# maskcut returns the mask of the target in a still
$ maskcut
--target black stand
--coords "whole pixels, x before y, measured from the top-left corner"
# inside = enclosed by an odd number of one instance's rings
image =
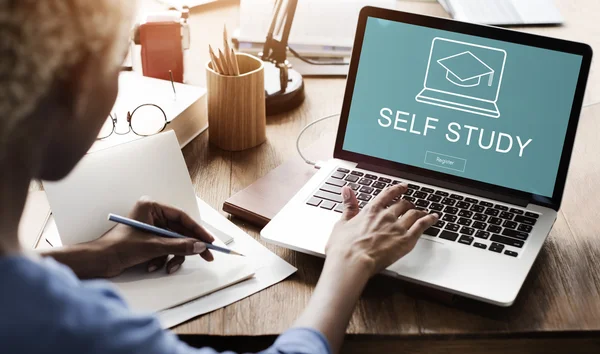
[[[293,109],[299,106],[305,99],[303,79],[299,73],[291,68],[291,66],[287,60],[287,44],[297,6],[297,0],[278,0],[275,5],[273,18],[261,57],[264,62],[266,103],[266,115],[272,115],[282,113]],[[283,25],[283,30],[280,41],[274,38],[274,34],[280,30]],[[284,3],[288,2],[285,11],[281,12]]]

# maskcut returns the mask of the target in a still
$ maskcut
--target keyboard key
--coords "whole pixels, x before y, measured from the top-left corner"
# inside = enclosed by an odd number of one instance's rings
[[[459,237],[458,233],[452,232],[445,230],[443,231],[442,231],[439,237],[443,239],[449,240],[452,241],[457,241],[455,240]]]
[[[341,188],[333,185],[325,184],[321,186],[320,189],[321,190],[336,194],[341,195]]]
[[[392,185],[396,185],[401,183],[402,182],[398,180],[394,180],[392,183]]]
[[[442,218],[442,220],[450,222],[457,222],[455,221],[459,218],[457,216],[449,214],[445,214]]]
[[[359,207],[360,209],[364,208],[367,204],[367,203],[363,201],[364,202],[360,202]]]
[[[497,204],[493,207],[496,209],[503,211],[508,211],[509,208],[506,206]]]
[[[464,218],[462,217],[458,219],[457,223],[460,225],[466,226],[470,226],[472,222],[470,219]]]
[[[453,199],[448,198],[444,198],[441,203],[446,205],[453,206],[455,205],[456,201]]]
[[[499,210],[492,208],[487,208],[484,213],[487,215],[494,216],[498,216],[499,212]]]
[[[472,205],[473,206],[469,209],[477,213],[483,213],[485,209],[485,207],[478,205]]]
[[[487,231],[491,232],[492,233],[500,233],[502,231],[502,227],[494,225],[489,225],[487,229]]]
[[[426,199],[428,195],[428,194],[421,191],[418,191],[414,193],[413,196],[420,199]]]
[[[538,217],[539,219],[539,214],[534,213],[530,212],[525,212],[525,216],[537,219]]]
[[[430,202],[427,201],[422,199],[420,199],[415,202],[415,206],[420,207],[427,208],[429,206]]]
[[[378,182],[374,182],[372,186],[376,188],[383,189],[387,187],[387,184],[386,183]]]
[[[447,224],[445,229],[451,231],[458,231],[460,228],[460,226],[456,224]]]
[[[436,211],[442,211],[444,209],[444,205],[436,203],[432,203],[430,206],[430,209]]]
[[[408,184],[408,187],[415,190],[419,190],[421,188],[417,185],[413,184]]]
[[[441,230],[439,228],[433,227],[431,227],[426,230],[425,230],[424,234],[431,236],[437,236],[440,232]]]
[[[370,186],[372,184],[373,180],[365,178],[362,178],[358,183],[362,185]]]
[[[445,197],[449,196],[449,193],[442,191],[436,191],[435,194],[438,195]]]
[[[518,228],[516,228],[520,231],[526,232],[527,233],[531,232],[532,228],[532,226],[524,224],[519,224]]]
[[[391,179],[383,177],[380,177],[378,180],[385,183],[391,183],[392,181]]]
[[[341,180],[331,178],[326,181],[327,185],[328,184],[340,187],[344,186],[347,183]]]
[[[366,174],[365,177],[369,179],[376,180],[379,178],[375,175],[370,174]]]
[[[426,208],[420,207],[415,207],[415,210],[422,211],[426,212],[427,210]]]
[[[485,230],[485,229],[487,225],[486,223],[478,221],[475,221],[471,226],[474,228],[481,230]]]
[[[354,175],[349,175],[344,179],[347,181],[354,183],[358,181],[359,179],[359,177]]]
[[[458,214],[459,216],[467,218],[471,218],[473,216],[473,212],[466,210],[460,210]]]
[[[372,194],[375,196],[379,195],[382,190],[380,189],[375,189],[375,190]]]
[[[518,255],[518,253],[513,251],[507,250],[505,250],[504,254],[514,257],[517,257]]]
[[[440,228],[445,227],[443,226],[447,223],[441,220],[438,220],[433,226]]]
[[[437,202],[441,201],[442,197],[438,195],[431,194],[427,199],[428,200],[432,202]]]
[[[407,189],[407,190],[404,194],[404,195],[411,196],[414,192],[415,191],[411,189]]]
[[[489,250],[497,253],[501,253],[504,248],[504,245],[496,243],[492,243],[489,248]]]
[[[413,203],[417,200],[415,198],[407,196],[403,196],[402,199],[406,200],[412,203]]]
[[[465,202],[472,203],[478,204],[476,203],[480,202],[476,199],[467,197],[466,199],[465,197]]]
[[[461,201],[456,204],[456,207],[463,209],[469,209],[471,205],[472,204],[462,201]]]
[[[467,245],[471,245],[474,239],[473,237],[469,236],[463,236],[465,235],[461,236],[457,243],[459,243]]]
[[[487,247],[487,245],[481,243],[475,242],[473,245],[474,247],[482,249],[486,249]]]
[[[349,183],[348,185],[353,191],[357,191],[360,187],[361,186],[355,183]]]
[[[461,228],[460,232],[463,234],[470,236],[474,234],[475,230],[472,228],[464,226],[464,227]]]
[[[459,201],[461,201],[465,198],[463,196],[455,194],[451,194],[450,197],[451,198],[455,199]]]
[[[510,212],[515,214],[522,215],[524,214],[524,211],[519,209],[514,208],[510,208]]]
[[[338,204],[334,210],[335,211],[339,213],[343,213],[344,209],[344,205],[342,204]]]
[[[523,247],[524,243],[523,241],[507,237],[495,234],[491,236],[490,240],[496,242],[500,243],[519,248]]]
[[[346,177],[346,174],[340,172],[336,172],[332,174],[331,177],[334,178],[338,179],[342,179]]]
[[[357,171],[352,171],[351,174],[354,175],[358,176],[360,177],[364,175],[364,173]]]
[[[337,171],[343,173],[348,174],[346,173],[350,173],[350,170],[343,168],[338,168]]]
[[[514,214],[509,212],[503,211],[505,212],[501,212],[499,216],[500,218],[508,220],[512,220],[512,219],[514,216]]]
[[[330,201],[326,201],[328,200],[324,201],[320,204],[320,208],[326,209],[328,210],[332,210],[335,206],[336,204]]]
[[[316,192],[314,196],[323,199],[332,201],[338,203],[342,203],[343,201],[341,195],[340,195],[320,190]]]
[[[484,239],[488,239],[490,235],[490,233],[485,231],[480,231],[482,230],[475,232],[475,237],[481,238]]]
[[[514,221],[528,225],[533,226],[535,225],[536,221],[537,220],[529,217],[517,215],[514,219]]]
[[[502,219],[495,217],[490,217],[488,221],[488,223],[495,225],[500,225],[502,223]]]
[[[484,201],[480,201],[479,204],[485,207],[492,207],[493,205],[492,203]]]
[[[530,236],[526,232],[509,229],[505,229],[502,231],[502,235],[511,237],[516,238],[522,240],[527,240],[528,236]]]
[[[317,207],[322,201],[322,199],[314,197],[311,197],[307,202],[308,205]]]
[[[506,228],[512,229],[516,229],[517,225],[518,225],[517,223],[512,221],[506,220],[503,225]]]
[[[368,194],[362,193],[360,194],[359,194],[357,198],[358,200],[367,202],[371,200],[372,198],[372,196]]]
[[[422,187],[421,190],[422,192],[429,193],[434,193],[434,190],[430,188],[424,187]]]
[[[474,214],[472,218],[477,221],[485,222],[487,220],[488,216],[483,214],[477,213],[475,214]]]
[[[360,192],[370,194],[372,191],[373,193],[374,188],[365,186],[364,186],[360,188]]]
[[[445,207],[443,211],[444,213],[455,214],[459,211],[459,209],[454,207],[448,206],[446,207]]]

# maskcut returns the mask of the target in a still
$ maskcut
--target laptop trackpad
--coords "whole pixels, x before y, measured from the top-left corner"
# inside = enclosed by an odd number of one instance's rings
[[[437,277],[442,276],[445,271],[449,269],[448,265],[452,256],[451,250],[443,243],[426,238],[421,238],[413,250],[407,255],[392,265],[388,269],[406,276],[415,276],[433,274]]]

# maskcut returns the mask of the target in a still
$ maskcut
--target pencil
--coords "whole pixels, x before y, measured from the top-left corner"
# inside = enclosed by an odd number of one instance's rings
[[[209,53],[214,64],[213,65],[213,70],[222,75],[226,75],[225,74],[224,70],[214,52],[211,46],[209,44]]]
[[[219,54],[219,59],[221,60],[221,64],[224,70],[224,75],[232,75],[232,71],[230,70],[228,61],[226,57],[225,57],[223,53],[220,49],[218,50]]]
[[[236,77],[240,75],[239,65],[237,59],[237,55],[236,57],[235,53],[233,49],[231,49],[231,53],[233,60],[233,64]]]
[[[111,221],[129,226],[155,235],[167,238],[189,238],[182,235],[174,232],[151,225],[135,220],[114,214],[108,214],[108,220]],[[205,243],[207,249],[208,249],[227,254],[242,256],[245,256],[242,254],[227,248],[214,245],[213,244],[201,241],[197,241]]]

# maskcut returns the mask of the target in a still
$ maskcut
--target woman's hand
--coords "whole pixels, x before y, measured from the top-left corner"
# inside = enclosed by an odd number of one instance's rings
[[[437,215],[415,210],[413,204],[405,200],[398,198],[407,191],[407,184],[398,184],[382,191],[373,201],[360,211],[355,194],[349,187],[343,187],[342,192],[345,208],[341,219],[335,226],[326,248],[327,258],[340,259],[347,264],[357,262],[367,270],[370,276],[376,274],[407,254],[413,249],[422,233],[437,221]]]
[[[170,230],[189,237],[185,239],[173,239],[160,237],[120,224],[116,226],[98,239],[87,243],[50,251],[46,255],[53,257],[58,261],[68,266],[81,278],[114,277],[131,267],[145,263],[148,271],[153,272],[166,267],[166,272],[170,274],[178,270],[185,260],[185,256],[199,255],[208,262],[212,261],[213,257],[202,241],[212,243],[214,239],[210,232],[198,224],[184,212],[176,208],[160,204],[147,198],[142,198],[135,206],[127,217],[152,225]],[[168,261],[170,255],[174,256]]]

